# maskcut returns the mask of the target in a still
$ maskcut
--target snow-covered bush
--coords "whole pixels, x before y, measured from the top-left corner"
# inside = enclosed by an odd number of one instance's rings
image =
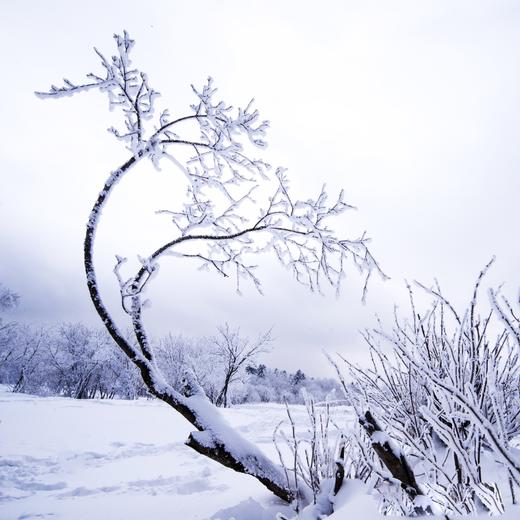
[[[302,393],[307,414],[307,422],[303,425],[296,423],[288,403],[286,402],[287,420],[280,422],[273,432],[273,439],[288,486],[292,488],[296,498],[294,506],[297,513],[301,513],[301,518],[318,519],[330,515],[333,511],[333,497],[340,489],[346,476],[352,478],[359,478],[359,474],[350,467],[345,476],[345,461],[350,453],[348,443],[335,419],[345,412],[344,408],[332,408],[328,402],[317,405],[314,399],[303,388]],[[302,513],[302,504],[306,506]]]
[[[500,330],[493,310],[480,317],[477,307],[478,290],[487,267],[479,276],[469,307],[463,315],[458,313],[437,287],[427,290],[434,298],[431,308],[419,313],[410,288],[411,311],[408,319],[403,319],[396,313],[393,329],[387,332],[381,323],[378,328],[364,334],[370,352],[371,366],[362,369],[345,360],[349,378],[342,378],[344,388],[358,415],[363,433],[354,434],[376,486],[384,496],[386,513],[413,514],[420,506],[425,513],[426,496],[431,505],[446,514],[472,514],[483,509],[495,514],[502,513],[507,504],[515,501],[515,493],[520,483],[520,461],[510,441],[520,434],[520,352],[514,336],[508,328]],[[391,462],[385,455],[385,450],[396,456]]]
[[[314,503],[316,503],[318,496],[323,490],[326,481],[332,479],[336,473],[336,459],[337,445],[340,438],[338,426],[333,425],[330,414],[330,406],[316,407],[314,399],[303,391],[308,422],[306,430],[302,435],[296,435],[296,426],[287,403],[286,404],[287,413],[289,432],[284,427],[283,422],[278,425],[273,434],[273,440],[276,445],[281,464],[285,469],[288,485],[292,485],[295,491],[301,487],[298,483],[298,479],[302,480],[311,491]],[[290,451],[289,460],[284,459],[279,442],[281,438]],[[330,431],[334,427],[335,435]]]

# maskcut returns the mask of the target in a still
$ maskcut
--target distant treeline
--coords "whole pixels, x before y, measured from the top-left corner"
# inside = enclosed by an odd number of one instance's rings
[[[111,337],[103,330],[88,327],[80,323],[69,323],[43,327],[31,326],[3,320],[0,313],[0,383],[10,385],[13,391],[42,395],[59,395],[81,399],[98,398],[134,399],[148,394],[135,367],[114,343]],[[271,340],[268,334],[262,336],[259,343],[250,342],[236,331],[227,326],[220,328],[216,336],[195,339],[169,335],[155,342],[157,360],[168,382],[182,392],[186,371],[190,372],[212,402],[222,406],[252,402],[276,402],[303,403],[302,388],[317,400],[336,399],[341,395],[339,385],[334,379],[308,377],[300,369],[293,373],[256,363],[256,355],[266,351]],[[0,312],[17,304],[17,296],[0,286]]]

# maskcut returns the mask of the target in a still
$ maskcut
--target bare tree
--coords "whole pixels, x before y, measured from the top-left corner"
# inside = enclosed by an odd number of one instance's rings
[[[228,403],[228,392],[231,385],[238,377],[241,369],[244,368],[247,362],[252,362],[259,354],[267,352],[272,339],[270,330],[260,335],[255,342],[251,343],[248,338],[240,337],[240,329],[232,330],[227,323],[225,325],[218,328],[218,333],[213,339],[214,350],[223,365],[224,373],[224,380],[216,401],[217,406],[227,407]]]
[[[250,280],[260,291],[260,282],[252,259],[256,253],[270,251],[291,271],[297,280],[318,291],[323,281],[329,283],[338,290],[349,258],[368,278],[373,271],[383,274],[368,249],[366,235],[353,239],[338,238],[328,226],[329,220],[351,207],[343,201],[343,191],[331,205],[323,188],[316,199],[297,200],[291,195],[285,170],[278,168],[273,173],[264,160],[254,157],[251,149],[264,149],[268,121],[260,121],[258,112],[251,103],[237,110],[217,98],[212,78],[200,89],[192,87],[196,100],[187,114],[172,116],[167,109],[154,118],[154,110],[158,94],[150,85],[146,74],[131,65],[130,54],[134,41],[125,33],[114,36],[118,52],[110,60],[96,49],[102,68],[101,74],[88,73],[86,82],[77,84],[65,79],[63,85],[36,94],[44,98],[58,98],[95,89],[108,95],[110,107],[120,110],[123,116],[122,127],[109,129],[129,150],[130,156],[123,164],[110,173],[89,215],[84,242],[84,263],[88,289],[97,313],[116,343],[137,366],[149,391],[179,412],[199,430],[190,435],[186,445],[237,471],[252,475],[278,496],[290,502],[294,492],[287,487],[282,471],[254,446],[243,439],[218,415],[193,377],[187,372],[183,393],[168,385],[157,367],[153,348],[143,322],[143,292],[157,271],[160,258],[165,254],[194,259],[226,277],[233,276],[239,289],[241,279]],[[122,274],[125,258],[118,256],[115,271],[119,282],[122,306],[130,321],[134,338],[128,341],[107,308],[100,294],[93,258],[95,231],[109,196],[130,170],[146,159],[157,165],[165,159],[170,160],[184,176],[188,196],[182,207],[167,211],[174,226],[174,233],[161,247],[141,257],[141,268],[131,276]]]

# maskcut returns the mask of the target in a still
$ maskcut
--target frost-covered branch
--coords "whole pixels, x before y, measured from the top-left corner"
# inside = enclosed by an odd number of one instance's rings
[[[313,517],[309,510],[319,518],[330,515],[333,511],[333,497],[341,487],[345,473],[345,442],[331,416],[332,412],[328,403],[323,407],[318,408],[315,404],[313,397],[304,392],[304,398],[307,415],[306,429],[300,432],[287,403],[286,404],[287,420],[280,423],[274,431],[273,440],[288,483],[295,490],[299,490],[300,496],[296,493],[298,500],[296,510],[299,511],[302,504],[302,499],[306,498],[302,491],[306,491],[312,498],[306,512],[302,512],[302,517],[307,518]],[[343,477],[338,480],[338,467],[340,473]]]
[[[489,294],[492,304],[499,317],[515,340],[520,349],[520,311],[515,312],[509,300],[504,296],[500,296],[499,291],[496,291],[490,288]],[[520,292],[519,290],[518,299],[518,305],[520,308]]]

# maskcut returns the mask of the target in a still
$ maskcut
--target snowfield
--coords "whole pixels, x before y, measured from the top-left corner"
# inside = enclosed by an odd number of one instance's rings
[[[226,519],[271,520],[278,511],[290,512],[289,508],[266,490],[253,478],[236,473],[198,454],[183,444],[193,427],[178,414],[162,402],[143,399],[136,401],[108,400],[78,400],[55,397],[45,398],[9,393],[5,387],[0,393],[0,514],[1,520],[30,519],[154,519]],[[278,460],[272,441],[273,430],[285,416],[284,406],[275,404],[246,405],[222,411],[228,421],[274,460]],[[303,423],[305,416],[304,407],[294,407],[296,419]]]
[[[250,520],[275,520],[277,511],[292,517],[294,513],[253,478],[229,470],[185,447],[184,442],[192,428],[181,416],[160,401],[143,399],[136,401],[104,400],[77,400],[57,397],[45,398],[13,393],[0,387],[0,520],[52,519],[91,520],[173,519]],[[275,404],[242,405],[223,412],[228,421],[274,460],[278,460],[272,441],[273,430],[285,416],[284,406]],[[332,520],[363,518],[367,520],[382,518],[377,512],[377,499],[366,494],[360,482],[349,482],[340,493]],[[304,427],[306,414],[303,407],[295,405],[292,409],[296,422]],[[339,408],[334,411],[340,424],[353,419],[349,409]],[[519,519],[520,515],[516,508],[503,519]]]

